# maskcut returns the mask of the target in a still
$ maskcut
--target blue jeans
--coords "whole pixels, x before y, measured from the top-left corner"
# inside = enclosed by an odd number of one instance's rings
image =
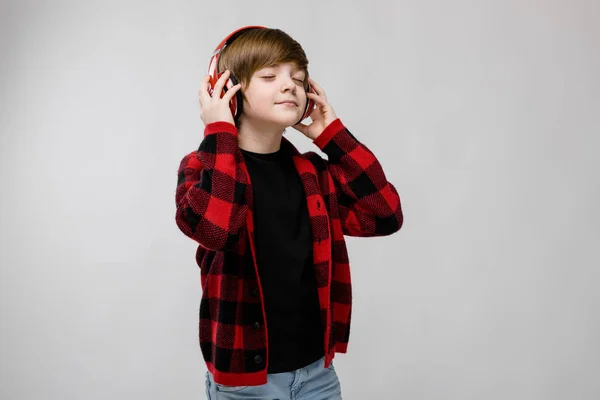
[[[206,393],[208,400],[239,400],[244,399],[263,400],[342,400],[340,383],[332,362],[328,368],[324,368],[324,357],[307,366],[293,371],[267,375],[267,383],[259,386],[226,386],[215,383],[212,374],[207,371],[206,376]]]

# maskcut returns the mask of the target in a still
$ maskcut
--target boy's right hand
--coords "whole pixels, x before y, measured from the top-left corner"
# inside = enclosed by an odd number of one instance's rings
[[[241,84],[237,84],[230,89],[221,97],[226,80],[229,79],[230,71],[226,70],[216,82],[212,96],[209,92],[209,87],[210,75],[206,76],[203,81],[202,86],[199,90],[199,101],[201,108],[201,118],[205,125],[215,122],[220,121],[228,122],[234,125],[234,119],[229,104],[236,92],[241,88]]]

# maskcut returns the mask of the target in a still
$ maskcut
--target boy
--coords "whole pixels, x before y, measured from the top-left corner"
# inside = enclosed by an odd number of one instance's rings
[[[229,36],[218,55],[217,72],[224,72],[215,83],[208,75],[198,91],[205,131],[199,149],[185,156],[179,166],[176,196],[176,222],[181,231],[199,243],[196,259],[201,271],[202,296],[199,314],[199,342],[207,367],[206,392],[209,399],[233,399],[341,399],[341,389],[332,361],[336,352],[345,354],[349,338],[352,296],[349,264],[344,235],[368,237],[389,235],[399,230],[403,221],[399,195],[393,185],[387,181],[380,164],[370,150],[358,141],[338,119],[322,88],[308,76],[308,61],[301,46],[282,30],[245,26]],[[328,155],[327,161],[314,152],[301,153],[281,134],[292,125]],[[300,122],[308,113],[313,121],[309,126]]]

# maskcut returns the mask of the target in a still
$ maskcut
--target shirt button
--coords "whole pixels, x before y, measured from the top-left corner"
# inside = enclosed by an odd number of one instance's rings
[[[262,361],[262,357],[260,355],[256,355],[254,358],[255,363],[260,364]]]
[[[255,329],[259,329],[260,326],[259,322],[254,322],[253,326],[254,328]]]

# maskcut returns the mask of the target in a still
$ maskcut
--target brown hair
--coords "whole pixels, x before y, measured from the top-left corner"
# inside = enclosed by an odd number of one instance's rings
[[[245,87],[249,83],[252,76],[257,70],[283,63],[292,62],[305,71],[304,87],[308,87],[308,59],[301,45],[282,30],[267,28],[254,28],[242,32],[231,44],[224,48],[219,57],[217,68],[218,74],[227,70]]]

